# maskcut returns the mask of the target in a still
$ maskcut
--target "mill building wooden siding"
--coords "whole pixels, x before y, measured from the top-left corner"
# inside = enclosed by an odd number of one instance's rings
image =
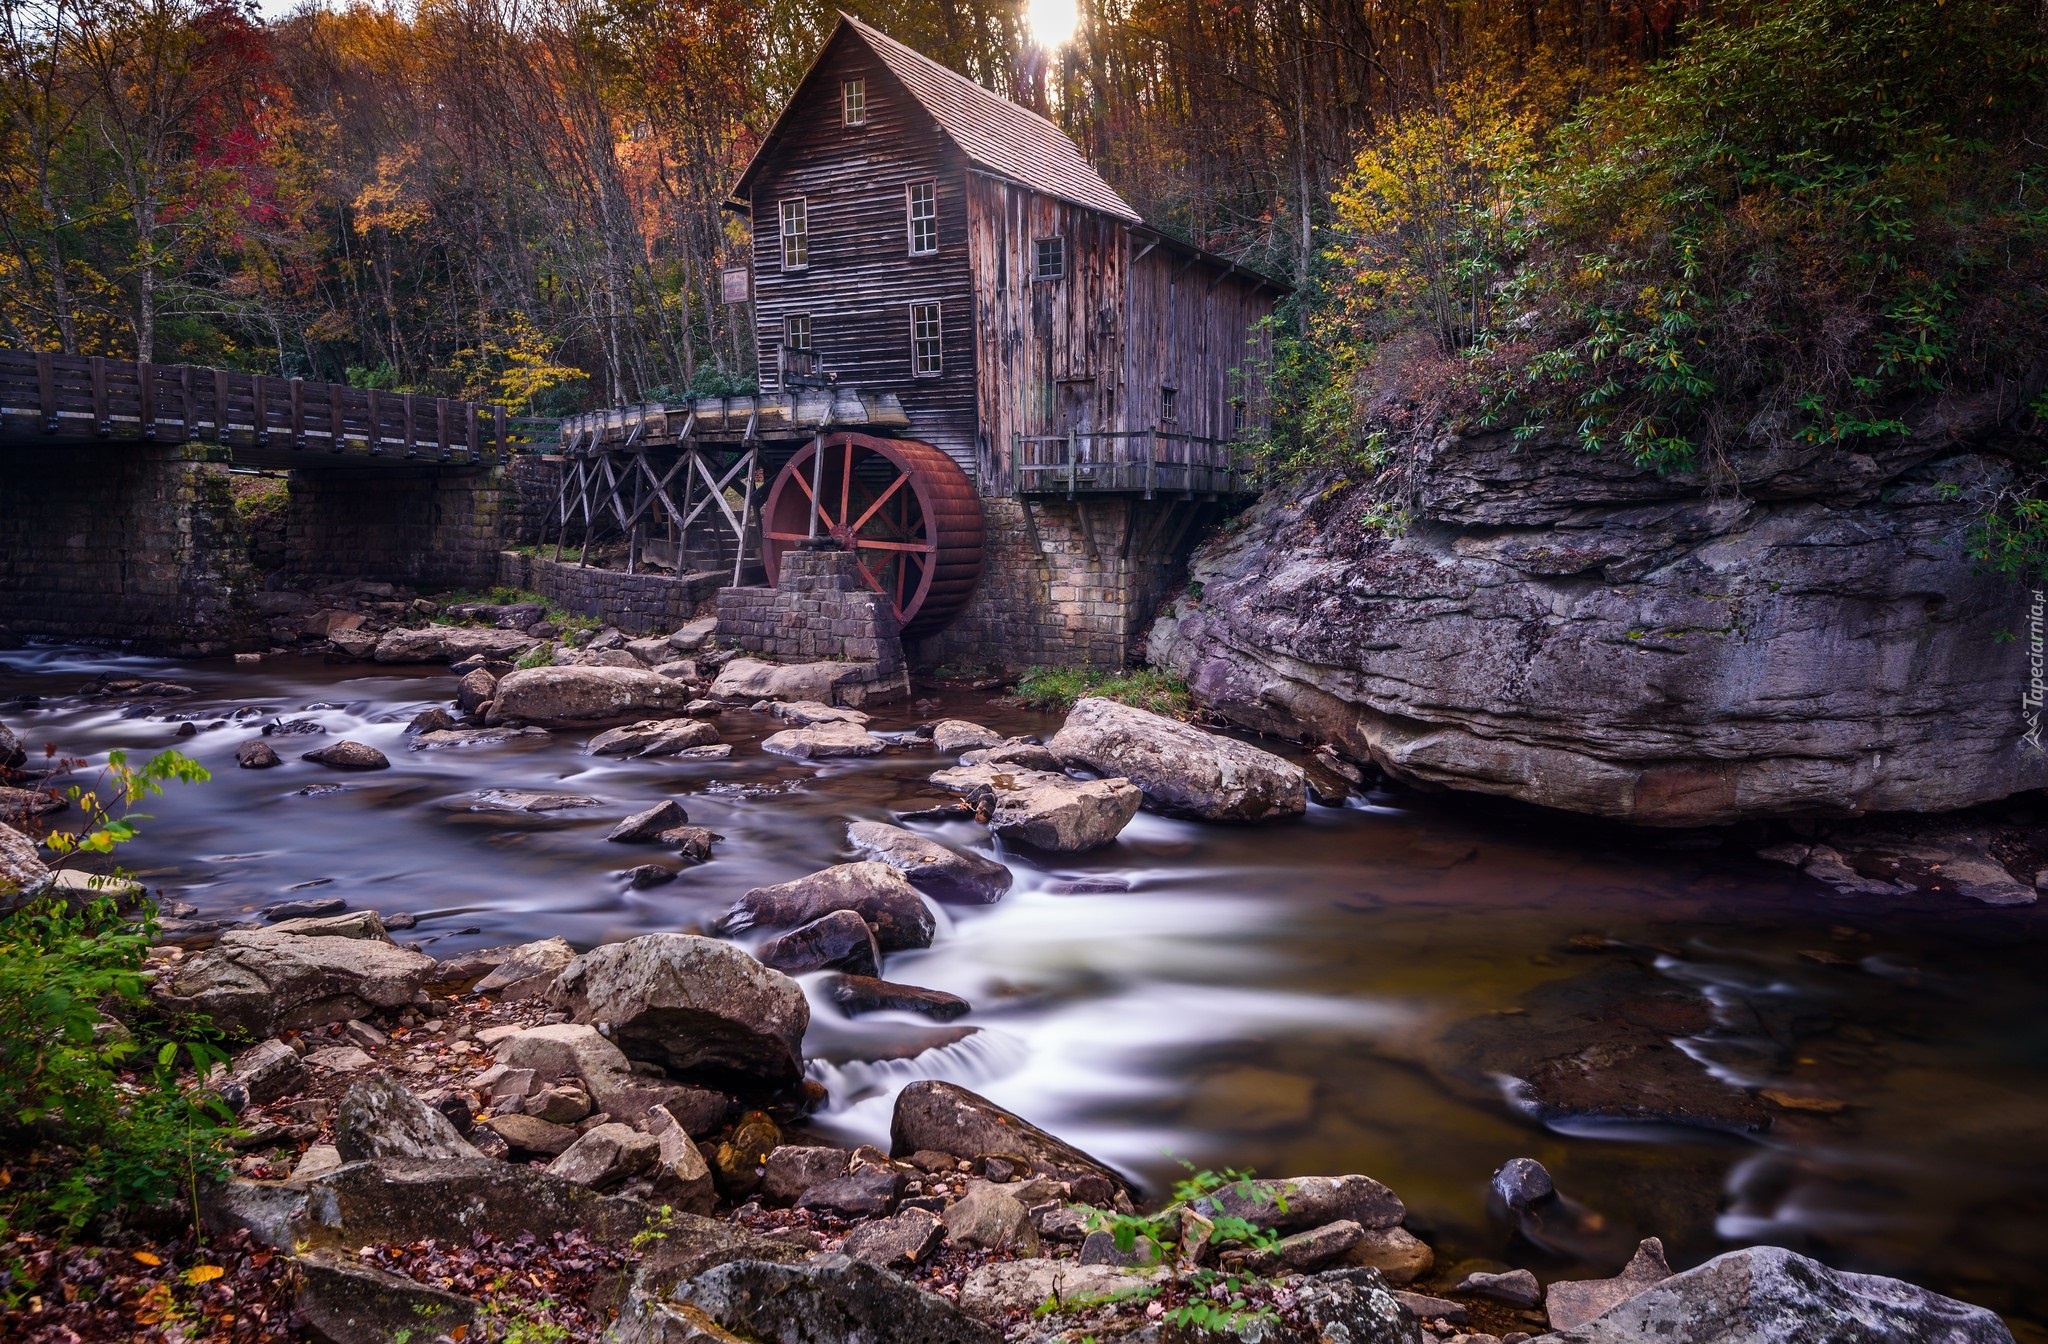
[[[975,360],[965,205],[966,161],[878,59],[842,30],[787,113],[787,140],[752,184],[749,201],[754,241],[754,296],[763,386],[775,377],[785,315],[808,312],[821,367],[845,383],[895,392],[910,420],[912,433],[945,451],[972,477],[977,475]],[[942,304],[943,373],[937,378],[913,376],[910,305],[931,300]],[[911,182],[936,181],[938,252],[924,257],[909,255],[906,191]],[[781,266],[781,199],[801,195],[809,208],[809,268],[787,274]],[[859,129],[841,126],[840,86],[851,77],[867,80],[867,122]]]
[[[1222,440],[1234,436],[1232,399],[1245,400],[1247,430],[1265,425],[1269,409],[1264,376],[1271,339],[1257,324],[1273,310],[1270,290],[1221,264],[1154,240],[1111,218],[970,169],[967,187],[970,271],[973,275],[981,424],[992,451],[992,476],[1006,488],[1013,482],[1012,437],[1164,429]],[[1066,240],[1066,275],[1057,281],[1035,280],[1036,243],[1054,235]],[[1170,385],[1178,392],[1175,422],[1161,421],[1160,388]]]

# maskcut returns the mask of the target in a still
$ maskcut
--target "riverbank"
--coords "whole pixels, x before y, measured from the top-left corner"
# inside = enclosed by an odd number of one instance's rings
[[[1899,1142],[1917,1130],[1941,1143],[1912,1069],[1961,1065],[1933,1093],[2012,1098],[1981,1113],[2022,1124],[2025,1079],[1990,1063],[1980,1026],[2029,1019],[2003,980],[2007,958],[2021,986],[2028,916],[1960,908],[1931,894],[1838,900],[1742,854],[1669,848],[1618,850],[1623,837],[1454,810],[1385,792],[1265,827],[1221,827],[1142,810],[1107,848],[1055,857],[991,841],[974,821],[905,818],[944,803],[923,781],[952,760],[911,730],[951,716],[1051,739],[1059,721],[945,693],[872,720],[888,743],[878,756],[797,760],[761,750],[789,721],[742,705],[713,718],[727,760],[615,759],[582,754],[594,730],[464,749],[410,751],[404,727],[454,689],[446,674],[295,659],[248,668],[181,668],[194,693],[128,718],[134,701],[74,698],[85,676],[52,667],[31,722],[92,752],[173,740],[217,763],[217,783],[162,802],[135,857],[157,888],[202,916],[262,925],[261,906],[326,895],[417,919],[400,937],[445,957],[562,930],[578,948],[711,922],[746,891],[793,880],[849,859],[848,821],[889,821],[1004,864],[1015,882],[995,905],[936,904],[933,947],[883,952],[888,976],[956,994],[974,1007],[949,1023],[846,1015],[816,991],[805,1053],[832,1100],[792,1132],[828,1144],[885,1146],[895,1095],[916,1077],[954,1077],[1164,1191],[1180,1157],[1274,1174],[1368,1172],[1401,1193],[1445,1262],[1503,1258],[1509,1231],[1487,1215],[1486,1177],[1510,1156],[1540,1156],[1569,1193],[1635,1236],[1664,1235],[1675,1264],[1699,1263],[1727,1247],[1715,1226],[1737,1216],[1833,1258],[1845,1252],[1794,1220],[1855,1182],[1861,1153],[1899,1173]],[[1706,1053],[1772,1121],[1761,1131],[1630,1122],[1584,1092],[1562,1094],[1576,1110],[1525,1118],[1489,1078],[1496,1073],[1558,1081],[1538,1068],[1595,1042],[1587,1024],[1649,994],[1685,1011],[1651,1026]],[[268,707],[260,722],[310,720],[327,731],[305,742],[361,738],[387,754],[392,769],[351,775],[297,759],[269,772],[234,767],[233,711]],[[632,887],[629,870],[676,856],[603,841],[612,825],[666,795],[719,836],[712,859],[657,887]],[[1897,1192],[1901,1216],[1957,1204],[1955,1227],[1998,1227],[1952,1167]],[[477,812],[451,805],[489,788],[578,793],[603,805],[553,814]],[[1757,1055],[1753,1025],[1696,1016],[1709,1000],[1757,1005],[1815,1066]],[[2001,1265],[1974,1237],[1936,1240],[1940,1282],[1970,1289],[1962,1264]],[[1783,1083],[1846,1104],[1831,1114],[1753,1100]],[[1595,1261],[1533,1260],[1546,1280],[1618,1269],[1606,1247]],[[1931,1042],[1917,1006],[1940,999],[1951,1015]],[[1942,988],[1967,974],[1980,983],[1967,1009]],[[971,1038],[934,1046],[933,1028],[979,1028]],[[2015,1253],[2027,1244],[2024,1223],[1998,1234]],[[2023,1272],[2012,1274],[2011,1303],[2031,1300]],[[1802,1004],[1854,1004],[1816,1020]],[[1625,1061],[1607,1070],[1619,1090],[1633,1077]],[[1486,1041],[1447,1031],[1477,1021]]]

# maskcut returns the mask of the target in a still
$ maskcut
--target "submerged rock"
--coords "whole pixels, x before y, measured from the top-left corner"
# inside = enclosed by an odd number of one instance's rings
[[[539,728],[499,726],[492,728],[452,728],[424,731],[412,737],[408,748],[414,752],[502,745],[522,741],[539,743],[552,736],[547,730]]]
[[[276,752],[268,742],[260,738],[246,741],[238,745],[235,754],[238,766],[247,769],[264,769],[276,767],[282,763]]]
[[[687,750],[717,743],[718,732],[715,726],[701,719],[679,717],[643,721],[606,731],[591,739],[586,749],[590,754],[638,757],[657,757],[678,755]]]
[[[895,983],[864,975],[838,974],[825,979],[822,985],[825,994],[850,1017],[878,1011],[896,1010],[914,1012],[941,1021],[950,1021],[970,1011],[972,1006],[963,998],[943,991]]]
[[[302,754],[301,759],[325,765],[335,769],[359,771],[390,769],[389,759],[378,749],[352,740],[344,739],[324,747]]]
[[[1083,767],[1100,775],[1125,777],[1142,789],[1153,808],[1215,822],[1251,822],[1297,816],[1306,811],[1306,776],[1299,767],[1254,746],[1099,696],[1080,699],[1047,747],[1066,767]]]

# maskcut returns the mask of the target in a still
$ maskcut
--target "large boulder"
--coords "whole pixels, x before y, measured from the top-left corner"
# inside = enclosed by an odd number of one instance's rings
[[[427,626],[415,629],[392,629],[378,639],[372,656],[379,663],[397,663],[436,661],[459,662],[477,655],[494,661],[515,659],[535,647],[537,641],[516,631],[475,627]]]
[[[492,725],[511,720],[548,727],[572,727],[611,724],[679,714],[692,697],[685,684],[640,668],[569,666],[520,669],[507,674],[498,684],[487,721]]]
[[[334,1112],[335,1146],[344,1162],[381,1158],[428,1159],[432,1160],[474,1158],[482,1155],[460,1135],[445,1116],[384,1075],[376,1074],[352,1084]]]
[[[880,966],[880,955],[871,928],[861,916],[850,910],[838,910],[763,943],[754,952],[762,964],[791,975],[836,968],[862,976],[876,976]]]
[[[748,1338],[776,1344],[851,1344],[885,1340],[892,1344],[1001,1344],[1002,1332],[967,1316],[943,1298],[919,1289],[885,1269],[843,1256],[833,1256],[803,1266],[740,1260],[696,1277],[677,1291],[677,1300],[699,1309],[722,1327]]]
[[[1589,1322],[1544,1336],[1545,1344],[1635,1344],[1646,1339],[1666,1344],[1987,1344],[2012,1344],[2013,1335],[1995,1313],[1893,1279],[1838,1271],[1780,1247],[1757,1247],[1725,1253],[1690,1271],[1671,1276],[1628,1297]]]
[[[293,1313],[324,1344],[386,1344],[398,1340],[464,1337],[473,1324],[477,1303],[467,1298],[365,1263],[344,1251],[315,1250],[295,1259],[297,1284],[293,1294]]]
[[[532,1070],[540,1086],[579,1078],[597,1109],[626,1123],[639,1123],[660,1106],[692,1135],[710,1133],[723,1120],[727,1102],[723,1094],[634,1072],[626,1054],[589,1024],[561,1023],[533,1027],[502,1039],[495,1047],[495,1059],[509,1070]]]
[[[1208,1217],[1236,1216],[1263,1228],[1283,1232],[1303,1231],[1339,1221],[1350,1221],[1369,1231],[1398,1227],[1407,1215],[1403,1203],[1390,1188],[1371,1178],[1356,1174],[1335,1177],[1315,1176],[1273,1180],[1243,1180],[1230,1183],[1196,1201],[1194,1207]]]
[[[779,664],[748,657],[736,657],[724,665],[709,691],[711,698],[748,701],[764,699],[832,703],[836,686],[844,682],[858,679],[863,670],[859,664],[832,662]]]
[[[849,910],[861,916],[873,929],[879,950],[894,951],[931,946],[936,920],[915,889],[895,868],[879,863],[866,862],[836,866],[789,882],[753,889],[744,894],[719,921],[718,931],[737,932],[753,927],[788,928],[809,923],[835,911]]]
[[[31,789],[0,785],[0,822],[19,822],[65,809],[70,805],[61,795],[46,789]]]
[[[609,1189],[653,1167],[658,1159],[661,1145],[657,1137],[637,1131],[624,1123],[608,1122],[593,1127],[583,1133],[549,1164],[548,1170],[551,1174],[597,1190]]]
[[[1707,470],[1662,473],[1558,439],[1446,435],[1402,464],[1400,501],[1316,480],[1270,496],[1191,559],[1189,588],[1150,632],[1151,661],[1185,677],[1199,703],[1253,729],[1322,740],[1399,778],[1650,825],[1701,826],[1785,814],[1948,811],[2048,785],[2048,753],[2013,749],[2029,737],[2027,640],[2000,641],[2025,608],[2024,593],[1973,563],[1967,538],[1986,500],[2014,487],[2014,461],[1964,446],[1998,432],[1992,393],[1946,404],[1905,435],[1850,452],[1832,441],[1770,448],[1732,441]],[[1391,501],[1413,521],[1396,537],[1369,523]],[[1841,667],[1868,669],[1845,684]]]
[[[799,759],[830,759],[879,755],[887,747],[887,742],[856,723],[831,722],[779,731],[764,739],[760,746],[767,753]]]
[[[931,782],[939,787],[968,796],[990,796],[993,806],[989,824],[992,832],[1009,841],[1054,853],[1085,852],[1111,843],[1137,814],[1145,795],[1141,789],[1122,777],[1081,781],[1051,772],[983,764],[957,767],[932,774]]]
[[[681,934],[649,934],[598,948],[577,958],[561,973],[551,997],[579,1023],[607,1022],[614,1042],[630,1057],[658,1063],[684,1079],[742,1091],[770,1089],[796,1082],[802,1075],[802,1041],[809,1022],[808,1004],[797,982],[765,967],[737,947],[715,939]]]
[[[152,987],[159,1004],[171,1010],[202,1014],[224,1030],[260,1039],[284,1030],[311,1028],[411,1005],[436,965],[432,958],[376,938],[311,937],[262,929],[234,929],[223,934],[213,946],[177,963]]]
[[[964,1159],[1000,1155],[1021,1161],[1034,1174],[1050,1174],[1068,1181],[1083,1177],[1099,1177],[1115,1189],[1130,1190],[1127,1181],[1112,1168],[971,1091],[943,1081],[925,1080],[911,1083],[897,1097],[891,1125],[891,1154],[902,1158],[919,1151],[946,1153]]]
[[[1047,747],[1065,768],[1081,767],[1103,776],[1122,776],[1138,786],[1154,808],[1214,822],[1253,822],[1301,815],[1306,810],[1306,775],[1299,767],[1256,747],[1153,713],[1098,696],[1080,699]]]
[[[898,826],[882,822],[857,821],[848,825],[848,841],[863,860],[883,862],[899,870],[914,887],[940,901],[964,903],[991,903],[1000,899],[1012,884],[1012,872],[1003,864],[953,848]]]
[[[26,763],[28,754],[27,749],[17,734],[3,724],[0,724],[0,770],[11,770],[19,768]]]

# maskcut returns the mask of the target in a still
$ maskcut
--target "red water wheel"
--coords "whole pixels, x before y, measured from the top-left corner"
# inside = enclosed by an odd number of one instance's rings
[[[981,506],[972,484],[950,457],[928,444],[842,431],[804,448],[780,469],[764,511],[764,559],[770,575],[779,574],[781,555],[811,537],[814,478],[817,482],[817,529],[856,555],[866,584],[889,597],[906,638],[942,629],[968,603],[981,574],[984,538]]]

